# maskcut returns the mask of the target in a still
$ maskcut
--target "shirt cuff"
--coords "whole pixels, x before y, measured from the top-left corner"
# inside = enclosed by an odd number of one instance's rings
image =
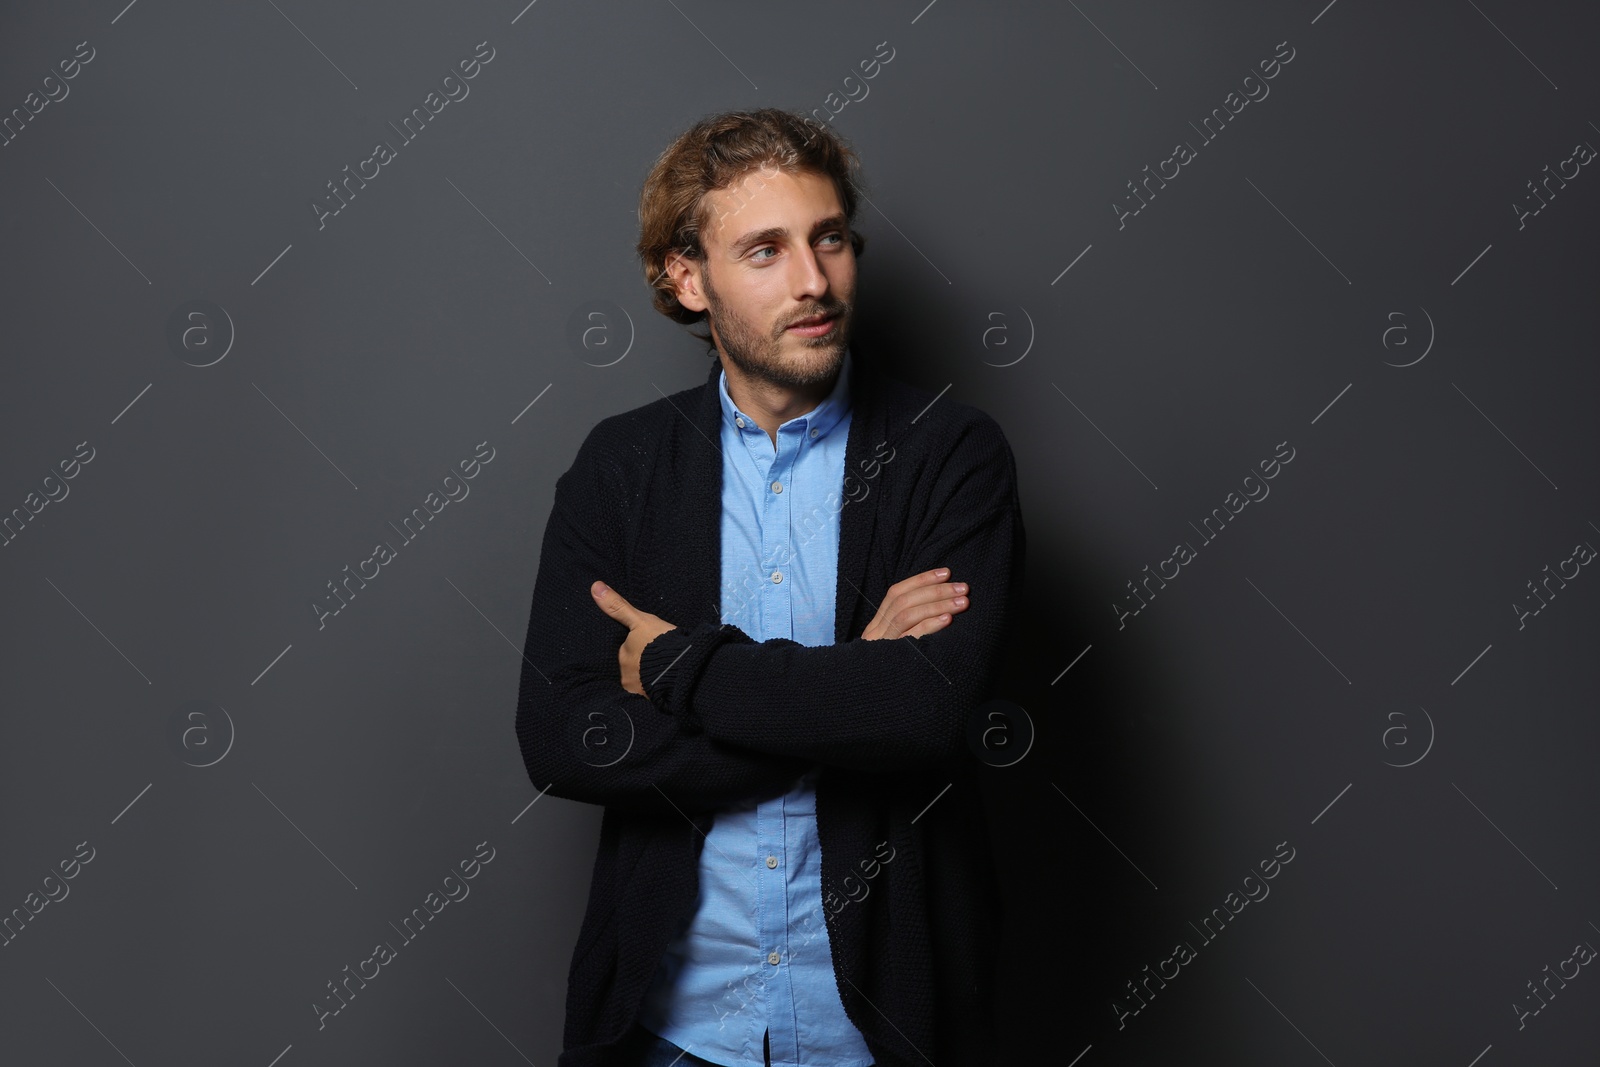
[[[712,652],[724,643],[755,643],[738,627],[730,624],[706,623],[692,629],[678,627],[657,636],[646,645],[640,655],[640,681],[649,700],[663,713],[678,716],[699,732],[699,723],[692,710],[691,698],[694,687]]]

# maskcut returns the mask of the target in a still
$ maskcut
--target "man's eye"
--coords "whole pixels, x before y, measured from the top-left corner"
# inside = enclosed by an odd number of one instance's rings
[[[758,249],[752,253],[750,258],[755,259],[761,258],[761,253],[766,252],[773,252],[775,255],[777,250],[769,246]]]
[[[829,236],[825,239],[830,239],[838,241],[839,243],[843,243],[844,239],[842,235],[837,233],[827,235]]]

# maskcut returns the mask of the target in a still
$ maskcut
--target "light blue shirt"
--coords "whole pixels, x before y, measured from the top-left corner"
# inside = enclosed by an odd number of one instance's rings
[[[693,915],[666,951],[642,1006],[640,1024],[698,1057],[729,1067],[763,1067],[763,1033],[768,1033],[773,1067],[870,1067],[872,1053],[840,1003],[823,910],[813,768],[781,794],[748,799],[718,810],[699,857],[699,898]],[[719,380],[723,463],[721,618],[759,642],[782,636],[808,646],[834,644],[839,518],[843,504],[844,454],[851,416],[848,380],[851,358],[848,351],[830,396],[810,412],[781,424],[775,442],[729,398],[725,370]]]

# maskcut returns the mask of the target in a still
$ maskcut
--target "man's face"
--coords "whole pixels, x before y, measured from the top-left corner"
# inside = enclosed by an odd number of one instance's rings
[[[842,364],[852,321],[856,268],[849,228],[832,181],[811,171],[794,174],[769,171],[752,172],[731,188],[712,191],[706,198],[712,221],[700,238],[705,257],[697,263],[683,260],[675,271],[680,302],[690,310],[706,310],[717,349],[730,363],[750,377],[792,389],[830,380]],[[802,329],[795,324],[827,317],[821,328]]]

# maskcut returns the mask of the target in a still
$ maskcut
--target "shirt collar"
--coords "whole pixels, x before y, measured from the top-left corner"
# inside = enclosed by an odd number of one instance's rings
[[[849,412],[851,400],[849,386],[852,358],[847,346],[834,388],[820,404],[809,412],[783,423],[780,429],[797,424],[805,431],[804,439],[812,441],[821,439]],[[763,432],[754,420],[736,407],[727,390],[727,377],[725,368],[719,373],[718,388],[724,421],[743,432]],[[745,426],[739,427],[738,420],[742,420]]]

